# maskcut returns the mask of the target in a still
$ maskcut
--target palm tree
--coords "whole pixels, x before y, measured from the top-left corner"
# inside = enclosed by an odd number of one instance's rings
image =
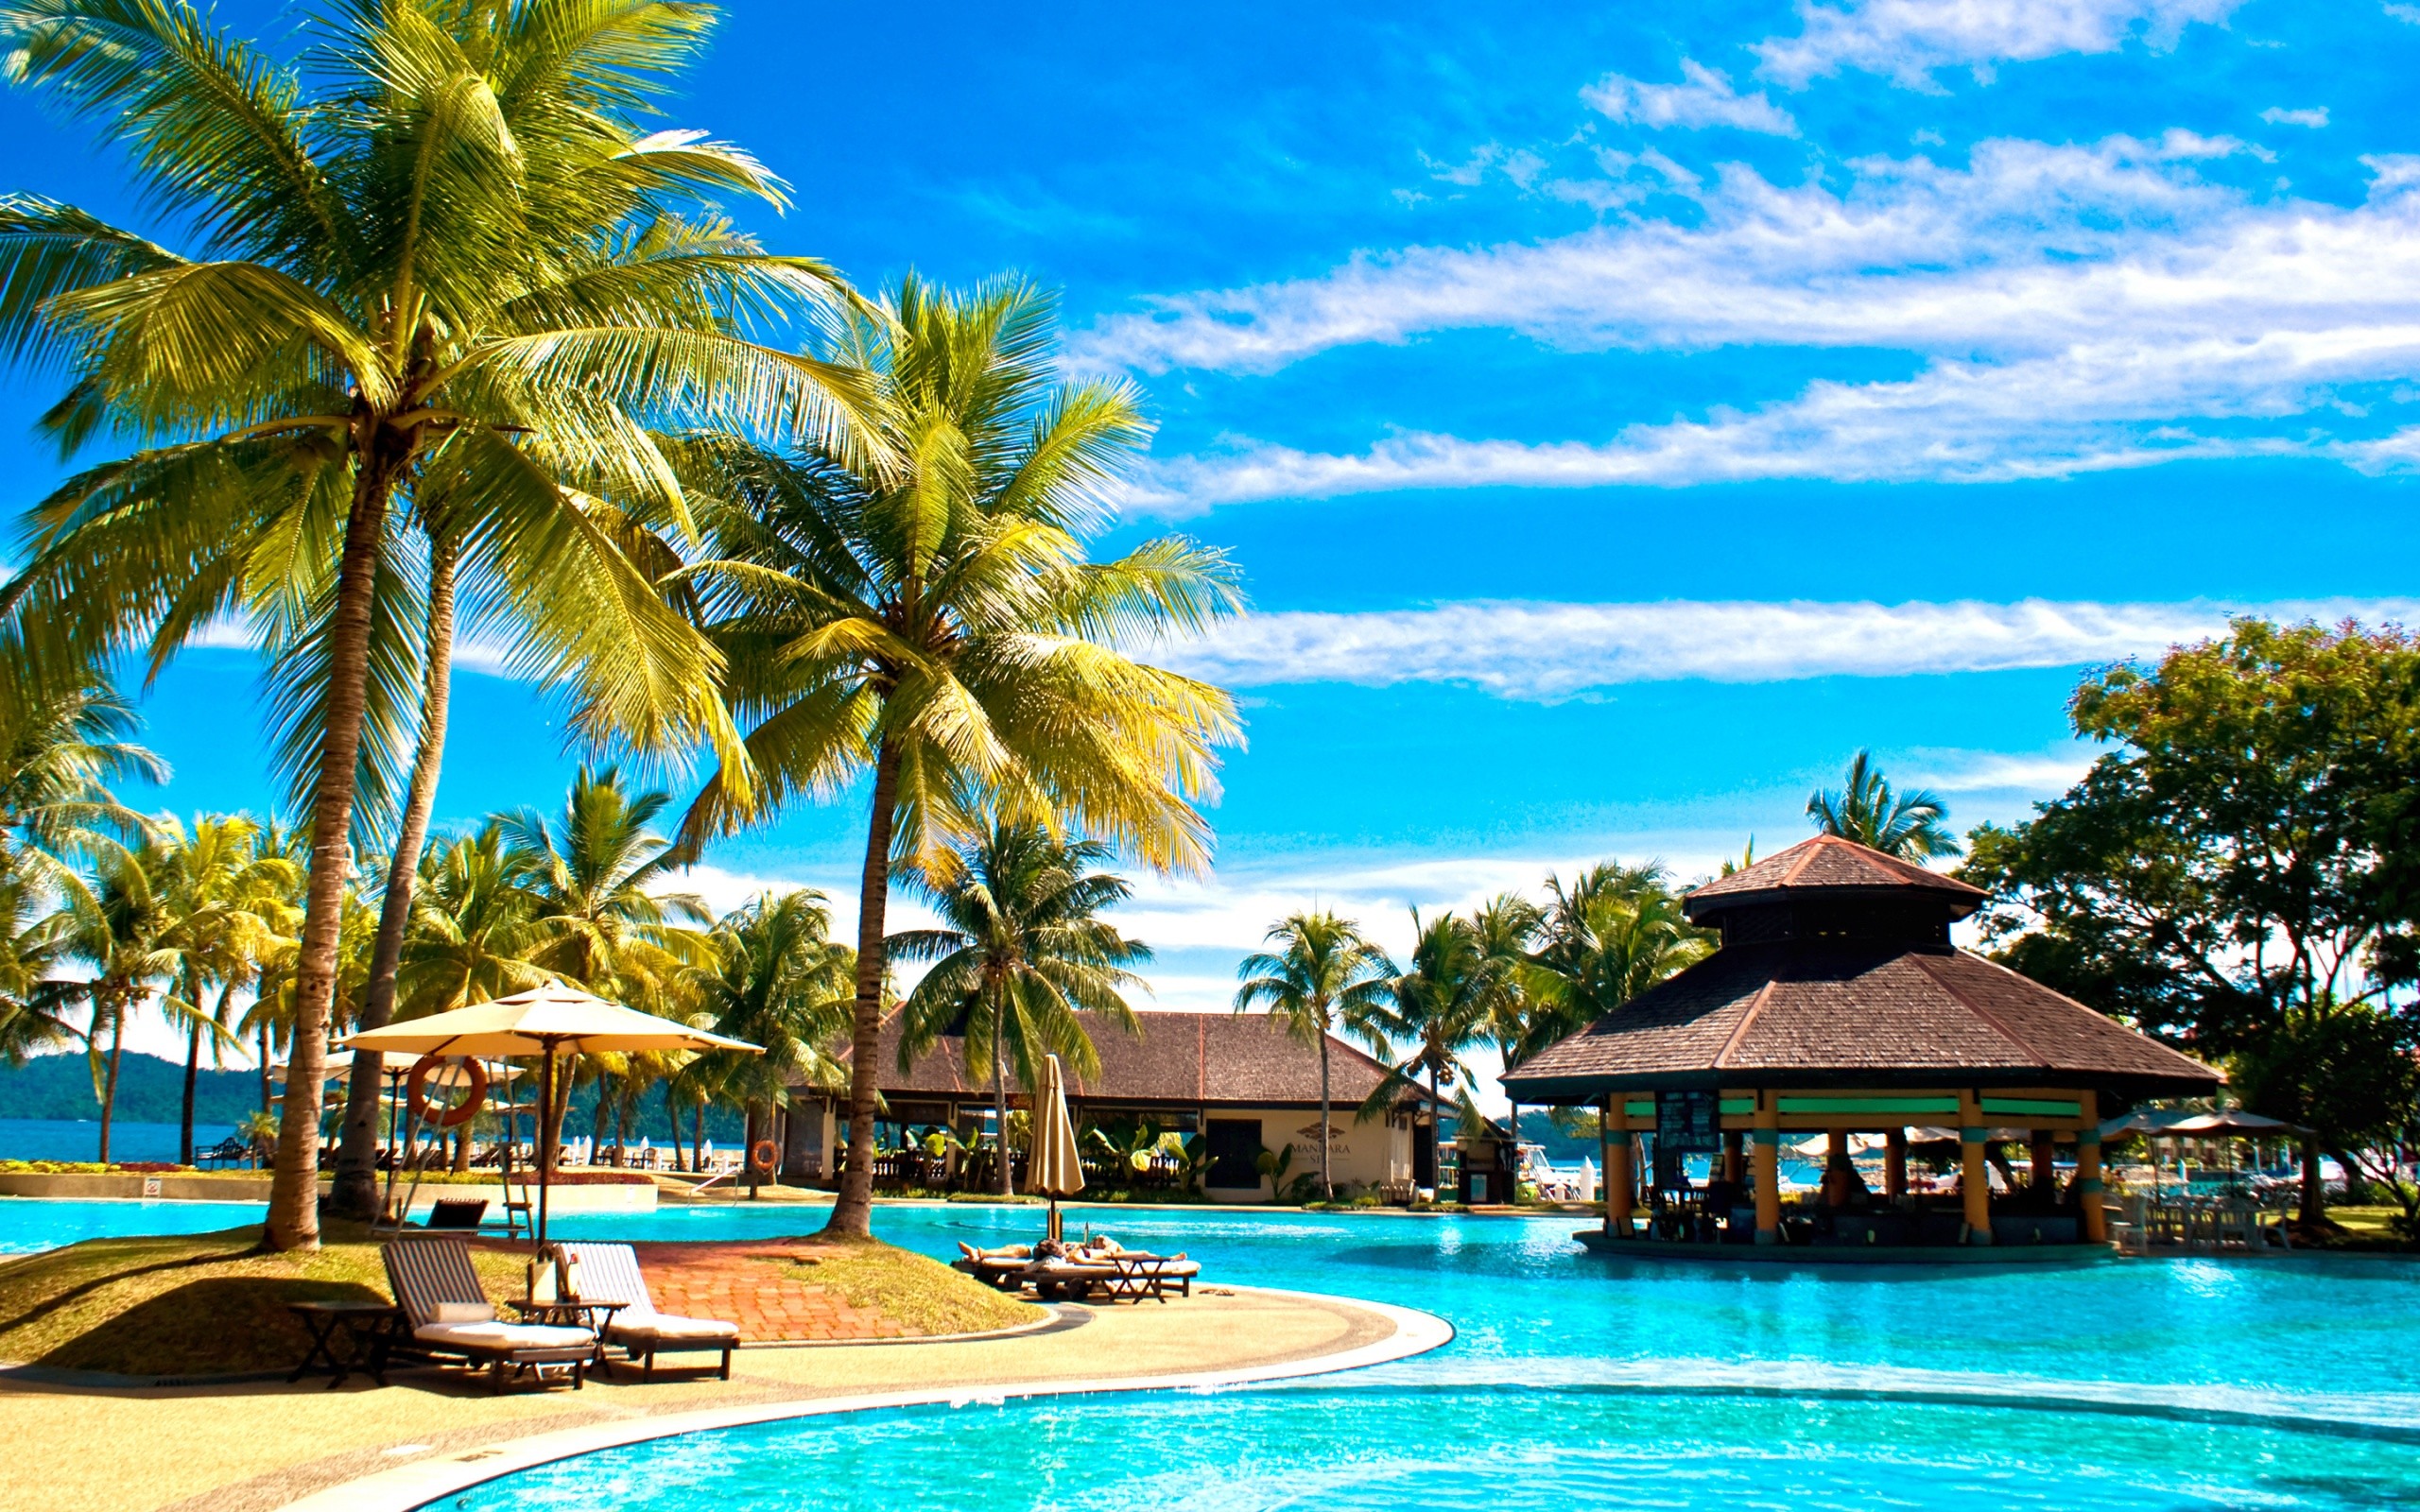
[[[494,816],[521,890],[530,898],[527,963],[601,996],[623,1000],[660,990],[683,971],[711,963],[714,951],[700,925],[712,917],[696,896],[656,891],[680,861],[667,839],[648,827],[671,801],[665,792],[628,793],[617,769],[580,767],[561,816],[552,826],[532,809]],[[541,1158],[550,1160],[570,1099],[562,1097],[543,1136]]]
[[[0,1061],[18,1066],[29,1057],[81,1038],[67,1013],[77,995],[75,985],[61,978],[72,959],[77,921],[72,911],[51,907],[44,890],[23,877],[0,873]]]
[[[1538,963],[1532,950],[1545,922],[1542,911],[1527,899],[1510,892],[1498,895],[1473,911],[1471,921],[1479,952],[1494,981],[1489,1011],[1489,1036],[1495,1043],[1508,1074],[1542,1047],[1563,1037],[1561,1000],[1549,974]],[[1509,1131],[1517,1145],[1519,1135],[1519,1104],[1514,1100],[1510,1107]]]
[[[860,883],[848,1166],[828,1226],[838,1235],[868,1232],[890,876],[896,862],[935,867],[998,819],[1066,823],[1163,870],[1196,871],[1207,864],[1209,830],[1193,802],[1214,792],[1215,749],[1238,734],[1232,700],[1221,689],[1140,662],[1131,652],[1233,611],[1241,602],[1224,556],[1180,538],[1156,539],[1110,562],[1088,562],[1081,542],[1108,525],[1115,473],[1148,434],[1130,384],[1063,382],[1054,367],[1051,302],[1028,284],[999,281],[965,296],[938,292],[909,277],[890,300],[888,319],[852,319],[834,354],[873,373],[881,433],[902,462],[886,472],[826,447],[781,456],[732,445],[698,448],[692,466],[717,478],[709,560],[694,575],[715,640],[729,662],[734,713],[752,725],[746,742],[766,815],[792,797],[831,794],[870,768],[872,803]],[[688,848],[746,822],[749,805],[728,764],[700,794],[683,829]]]
[[[1321,1062],[1321,1164],[1319,1177],[1323,1201],[1335,1200],[1331,1171],[1332,1120],[1330,1039],[1342,1029],[1357,1032],[1383,1013],[1396,972],[1383,950],[1363,938],[1355,924],[1324,910],[1291,914],[1268,930],[1264,942],[1278,948],[1247,955],[1236,969],[1244,980],[1233,1002],[1238,1014],[1263,1004],[1297,1040],[1317,1045]]]
[[[680,485],[646,425],[731,423],[847,451],[856,379],[746,335],[845,298],[832,272],[811,259],[769,256],[717,218],[682,218],[712,194],[782,202],[779,182],[736,148],[639,125],[706,43],[712,11],[688,3],[358,5],[330,10],[308,59],[276,61],[180,0],[50,0],[0,14],[14,74],[89,121],[130,160],[149,199],[190,230],[195,256],[37,196],[0,200],[0,346],[66,371],[70,387],[46,422],[63,442],[121,436],[142,449],[81,473],[37,509],[32,558],[6,594],[20,622],[93,663],[145,643],[154,665],[222,613],[247,611],[283,659],[313,669],[302,724],[313,832],[289,1099],[267,1232],[276,1248],[315,1246],[316,1111],[336,977],[354,804],[381,635],[382,589],[408,538],[396,517],[439,496],[468,510],[458,539],[515,624],[531,670],[570,686],[581,724],[667,746],[702,734],[721,745],[731,801],[747,804],[747,767],[715,696],[716,660],[621,553],[587,501],[606,496],[685,519]]]
[[[160,936],[163,948],[174,952],[179,965],[171,1001],[185,1020],[188,1040],[181,1120],[181,1161],[190,1165],[194,1159],[194,1108],[202,1042],[207,1034],[216,1057],[236,1040],[232,1022],[233,993],[257,979],[261,961],[275,950],[292,925],[285,901],[301,886],[301,869],[291,859],[259,852],[259,825],[244,816],[198,816],[189,832],[174,819],[163,821],[165,851],[159,885],[167,921]],[[217,988],[216,1003],[205,1007],[203,999],[213,986]]]
[[[1611,1014],[1651,988],[1711,953],[1715,936],[1689,924],[1662,864],[1652,861],[1634,868],[1603,863],[1566,883],[1550,875],[1538,961],[1550,977],[1554,1005],[1521,1049],[1524,1059],[1560,1039]]]
[[[847,1035],[855,966],[854,952],[830,938],[830,917],[820,891],[800,889],[778,895],[765,894],[718,920],[714,931],[715,960],[688,976],[700,1019],[719,1034],[761,1046],[763,1055],[724,1054],[715,1080],[724,1095],[736,1094],[745,1106],[749,1150],[771,1128],[774,1107],[786,1101],[794,1080],[829,1091],[844,1084],[844,1076],[827,1052]]]
[[[95,1088],[100,1106],[97,1159],[110,1161],[114,1103],[122,1064],[126,1028],[134,1012],[175,976],[182,963],[176,951],[164,940],[173,920],[163,885],[173,861],[170,850],[154,836],[134,847],[111,846],[96,862],[88,902],[79,906],[73,954],[95,971],[77,990],[90,1009],[90,1022],[83,1035],[93,1065]],[[173,1018],[182,1005],[172,998],[166,1002]]]
[[[1865,750],[1858,750],[1848,766],[1843,787],[1837,791],[1820,789],[1809,797],[1806,812],[1820,833],[1841,837],[1897,858],[1918,862],[1960,854],[1961,848],[1946,827],[1947,806],[1926,788],[1896,794]]]
[[[537,898],[523,886],[522,861],[507,853],[501,824],[491,822],[474,835],[439,843],[424,855],[414,897],[412,927],[398,962],[396,999],[403,1016],[414,1017],[458,1008],[541,985],[546,972],[527,960],[536,938]]]
[[[68,896],[82,892],[76,868],[114,840],[141,834],[148,821],[118,802],[109,785],[129,777],[157,784],[167,782],[170,769],[162,759],[131,739],[140,722],[133,709],[102,679],[55,686],[39,672],[21,645],[0,640],[0,876],[18,877]]]
[[[1478,932],[1469,920],[1448,913],[1423,923],[1416,908],[1411,915],[1416,940],[1409,970],[1390,982],[1388,1000],[1371,1011],[1361,1027],[1381,1059],[1394,1063],[1399,1040],[1409,1054],[1395,1064],[1361,1106],[1357,1116],[1364,1120],[1383,1115],[1425,1075],[1431,1106],[1442,1108],[1443,1089],[1469,1076],[1461,1057],[1487,1038],[1505,967],[1483,951]]]
[[[1096,1013],[1134,1036],[1142,1026],[1122,993],[1143,983],[1129,968],[1150,961],[1150,948],[1127,938],[1099,915],[1132,896],[1126,880],[1093,868],[1111,860],[1110,849],[1098,841],[1057,841],[1041,824],[1003,821],[924,887],[943,927],[894,935],[887,943],[891,955],[934,963],[903,1004],[900,1063],[904,1071],[944,1036],[962,1036],[967,1069],[988,1064],[994,1093],[998,1191],[1012,1195],[1007,1091],[1010,1066],[1028,1091],[1039,1087],[1046,1055],[1056,1054],[1078,1078],[1099,1076],[1099,1052],[1077,1015]]]

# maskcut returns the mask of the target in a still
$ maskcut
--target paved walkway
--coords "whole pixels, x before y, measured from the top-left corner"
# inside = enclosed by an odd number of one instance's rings
[[[514,1440],[553,1431],[630,1429],[648,1418],[710,1411],[778,1411],[783,1403],[890,1392],[980,1392],[1055,1383],[1098,1384],[1228,1372],[1298,1374],[1355,1350],[1382,1349],[1400,1335],[1396,1317],[1341,1299],[1212,1288],[1165,1306],[1130,1304],[1070,1310],[1081,1326],[992,1339],[749,1348],[735,1359],[735,1379],[592,1380],[585,1390],[517,1391],[497,1397],[456,1371],[397,1370],[383,1389],[359,1377],[333,1392],[320,1381],[172,1388],[0,1387],[0,1429],[12,1450],[0,1457],[0,1507],[14,1512],[267,1512],[363,1477],[411,1467],[505,1469]],[[349,1512],[388,1504],[349,1486],[332,1500]]]
[[[901,1325],[874,1310],[853,1307],[822,1286],[801,1280],[784,1267],[831,1252],[812,1241],[775,1241],[751,1246],[723,1243],[640,1243],[633,1246],[658,1311],[670,1314],[732,1320],[739,1326],[743,1340],[751,1344],[883,1339],[908,1336]],[[513,1248],[498,1242],[487,1247]]]

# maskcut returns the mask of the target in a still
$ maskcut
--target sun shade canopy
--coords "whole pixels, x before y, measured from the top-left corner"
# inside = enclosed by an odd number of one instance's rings
[[[489,1002],[352,1035],[342,1041],[344,1048],[399,1054],[492,1057],[534,1056],[563,1052],[729,1051],[762,1054],[761,1047],[614,1004],[554,980],[544,986]]]

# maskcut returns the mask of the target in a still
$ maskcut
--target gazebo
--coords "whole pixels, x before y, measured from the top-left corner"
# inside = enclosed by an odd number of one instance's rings
[[[1807,1244],[1807,1258],[1946,1258],[1948,1246],[2101,1245],[2107,1240],[2099,1148],[2103,1105],[2214,1092],[2219,1072],[1999,965],[1953,947],[1950,927],[1982,905],[1980,890],[1843,839],[1821,835],[1693,890],[1683,904],[1690,920],[1720,931],[1716,953],[1519,1066],[1504,1086],[1520,1104],[1598,1105],[1602,1118],[1607,1199],[1603,1230],[1581,1236],[1594,1247],[1703,1253],[1726,1243]],[[1909,1126],[1955,1127],[1960,1172],[1957,1206],[1937,1206],[1908,1190]],[[1784,1215],[1780,1145],[1822,1132],[1829,1153],[1820,1204]],[[1990,1188],[1993,1145],[2015,1137],[2031,1143],[2031,1179],[2015,1182],[1996,1214]],[[1885,1144],[1884,1192],[1870,1194],[1847,1153],[1853,1134],[1881,1134]],[[1653,1136],[1655,1173],[1644,1232],[1634,1202],[1639,1136]],[[2075,1182],[2060,1193],[2054,1164],[2059,1142],[2075,1145]],[[1709,1158],[1710,1179],[1692,1187],[1684,1163],[1694,1154]]]

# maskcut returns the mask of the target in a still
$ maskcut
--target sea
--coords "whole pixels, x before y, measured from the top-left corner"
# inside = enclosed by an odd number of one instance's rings
[[[0,1118],[0,1160],[78,1161],[93,1161],[98,1158],[99,1123],[95,1120],[46,1120]],[[180,1156],[180,1125],[118,1120],[112,1127],[112,1158],[113,1161],[175,1161]],[[217,1144],[234,1132],[233,1125],[197,1124],[194,1146],[200,1152]]]

